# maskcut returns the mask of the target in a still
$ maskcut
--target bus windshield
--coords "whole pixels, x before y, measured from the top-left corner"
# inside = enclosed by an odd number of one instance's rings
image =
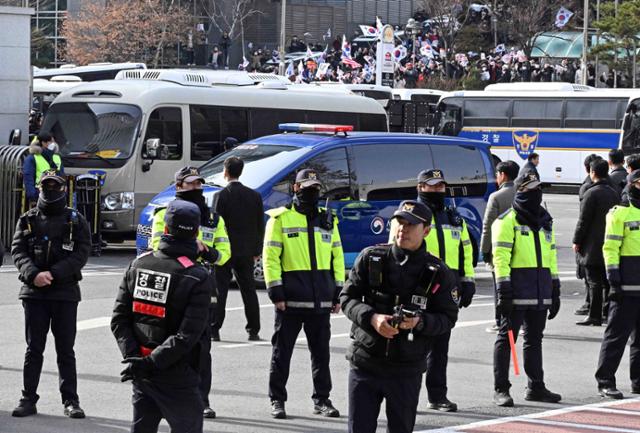
[[[240,158],[245,164],[240,180],[244,185],[256,189],[272,178],[273,174],[285,169],[289,165],[310,151],[310,148],[281,145],[266,145],[246,143],[218,156],[201,167],[200,172],[208,185],[226,186],[223,174],[224,169],[223,165],[226,158],[234,156]]]
[[[637,99],[632,102],[629,105],[624,123],[624,127],[622,144],[622,148],[626,155],[627,154],[636,153],[640,151],[640,113],[638,109],[640,104],[640,100]]]
[[[46,114],[42,130],[52,134],[59,146],[61,155],[73,165],[73,160],[89,160],[93,159],[103,161],[128,159],[132,154],[139,127],[142,114],[140,108],[132,105],[105,103],[62,103],[52,105]]]

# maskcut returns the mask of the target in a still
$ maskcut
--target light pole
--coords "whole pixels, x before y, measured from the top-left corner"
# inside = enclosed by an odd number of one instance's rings
[[[584,17],[583,24],[584,22],[583,35],[583,44],[582,59],[581,72],[582,70],[581,79],[581,84],[586,85],[587,83],[587,56],[588,34],[589,4],[589,0],[584,0]]]
[[[278,71],[278,75],[285,75],[285,54],[286,32],[286,0],[281,0],[281,19],[280,40],[280,44],[279,55],[280,59]]]

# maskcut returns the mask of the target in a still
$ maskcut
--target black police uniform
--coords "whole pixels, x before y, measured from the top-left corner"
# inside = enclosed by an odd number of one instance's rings
[[[376,431],[377,419],[382,401],[385,398],[389,433],[413,432],[423,373],[427,370],[427,353],[434,338],[447,333],[454,327],[458,314],[456,278],[443,262],[427,252],[424,244],[413,253],[403,250],[395,245],[382,245],[365,249],[357,258],[340,296],[341,305],[346,316],[353,321],[351,332],[352,342],[346,356],[351,364],[349,379],[349,433],[372,433]],[[422,320],[412,332],[403,330],[389,341],[376,332],[370,322],[375,313],[392,315],[397,304],[417,310]]]
[[[133,403],[134,413],[131,431],[135,433],[156,432],[161,419],[165,418],[174,432],[202,432],[204,407],[199,388],[200,357],[202,337],[208,323],[211,281],[211,276],[205,268],[197,263],[197,245],[194,238],[186,240],[174,235],[164,235],[160,242],[159,250],[141,256],[132,262],[125,274],[116,299],[111,324],[111,328],[126,363],[131,365],[122,372],[122,381],[133,379]],[[197,207],[191,203],[179,200],[171,203],[167,210],[166,220],[171,232],[176,220],[182,226],[192,226],[193,230],[197,230],[200,216]]]
[[[66,198],[63,190],[57,199],[47,201],[41,193],[36,207],[19,217],[12,245],[13,260],[20,273],[19,278],[23,284],[18,297],[22,300],[25,316],[25,331],[27,346],[23,373],[24,387],[20,405],[36,403],[39,398],[37,391],[42,367],[47,335],[50,327],[54,336],[60,380],[59,387],[65,409],[71,404],[78,405],[76,364],[74,349],[76,330],[77,307],[81,297],[78,283],[82,278],[81,270],[88,260],[91,245],[89,227],[83,216],[76,211],[65,206]],[[38,288],[34,283],[35,277],[41,272],[50,272],[53,278],[51,285]],[[40,182],[51,180],[52,176],[45,174]],[[65,180],[54,175],[54,180],[62,184]],[[14,416],[23,416],[31,413],[21,415],[14,412]]]

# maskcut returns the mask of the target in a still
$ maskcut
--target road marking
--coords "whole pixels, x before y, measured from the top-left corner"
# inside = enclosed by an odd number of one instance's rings
[[[239,343],[229,344],[215,345],[215,349],[233,349],[249,347],[254,346],[269,346],[272,344],[270,340],[263,340],[265,341],[253,342]],[[484,325],[495,322],[495,320],[481,320],[479,321],[472,321],[458,322],[453,329],[454,330],[461,328],[469,327],[474,326]],[[350,337],[350,333],[342,333],[340,334],[332,334],[331,339]],[[307,342],[305,337],[301,337],[296,340],[296,344],[297,343]]]
[[[436,429],[417,431],[413,433],[450,433],[463,432],[468,429],[475,429],[513,422],[523,422],[542,425],[558,426],[568,428],[582,428],[588,430],[616,432],[619,433],[638,433],[638,430],[612,427],[582,424],[545,420],[543,418],[561,415],[588,410],[592,410],[599,411],[605,409],[613,412],[615,408],[614,406],[636,402],[640,402],[640,398],[627,399],[610,401],[591,404],[569,407],[519,416],[498,418],[461,425]],[[622,410],[616,410],[615,413],[622,412]]]

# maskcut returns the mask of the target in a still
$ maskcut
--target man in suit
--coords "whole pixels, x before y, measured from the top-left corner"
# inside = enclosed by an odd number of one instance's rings
[[[513,161],[510,160],[501,162],[496,165],[496,179],[499,189],[491,194],[489,197],[483,220],[483,228],[480,246],[484,261],[487,264],[493,269],[492,258],[491,231],[491,227],[494,221],[502,214],[511,208],[516,191],[514,181],[518,175],[519,171],[519,165]],[[498,332],[500,327],[500,315],[497,310],[495,315],[496,323],[486,330],[489,332]]]
[[[540,159],[539,154],[533,152],[527,156],[527,161],[520,170],[519,175],[520,177],[530,172],[534,173],[539,180],[540,176],[537,167],[540,163]]]
[[[215,342],[220,340],[219,331],[224,321],[226,301],[229,285],[233,273],[239,286],[245,309],[245,314],[247,322],[246,329],[250,341],[259,341],[260,319],[259,303],[255,288],[254,271],[254,260],[260,256],[264,234],[264,211],[261,195],[238,181],[245,165],[239,157],[228,157],[224,163],[224,176],[229,184],[218,194],[217,212],[227,224],[227,230],[231,245],[231,258],[225,265],[216,268],[216,276],[218,288],[218,300],[217,309],[212,326],[212,338]]]

